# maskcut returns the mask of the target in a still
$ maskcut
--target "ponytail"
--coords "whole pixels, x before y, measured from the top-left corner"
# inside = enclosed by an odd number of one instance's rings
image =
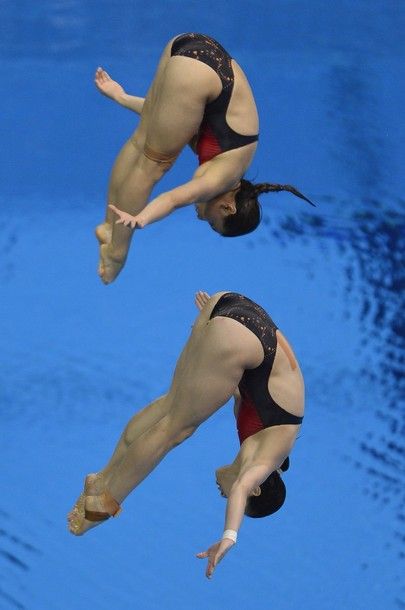
[[[259,183],[261,184],[252,185],[254,190],[254,194],[257,196],[263,193],[284,191],[289,192],[298,197],[306,201],[311,205],[315,207],[315,204],[309,199],[305,196],[293,186],[289,185],[285,185],[269,183]]]
[[[259,224],[261,219],[261,207],[257,197],[263,193],[284,191],[289,192],[307,202],[315,208],[315,204],[294,187],[290,185],[285,185],[269,183],[263,183],[255,184],[242,178],[240,187],[235,196],[236,212],[227,216],[224,220],[222,234],[224,236],[231,237],[243,235],[251,232],[255,230]]]

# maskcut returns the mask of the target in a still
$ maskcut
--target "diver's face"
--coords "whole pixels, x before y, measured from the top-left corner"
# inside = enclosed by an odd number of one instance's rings
[[[195,204],[198,219],[208,222],[212,229],[218,233],[222,233],[223,229],[223,224],[225,215],[221,206],[220,202],[215,199],[207,202]]]
[[[235,189],[226,193],[224,193],[206,202],[197,203],[195,206],[198,219],[208,222],[213,230],[221,234],[223,231],[224,220],[228,215],[236,213],[236,208],[234,196],[235,194]]]
[[[232,466],[225,466],[221,467],[216,470],[216,484],[219,492],[222,497],[228,497],[233,484],[236,480],[236,476]]]

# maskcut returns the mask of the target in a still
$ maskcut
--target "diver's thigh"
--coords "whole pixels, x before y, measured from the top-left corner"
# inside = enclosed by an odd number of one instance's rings
[[[146,114],[140,118],[146,122],[146,142],[152,149],[165,154],[178,154],[189,142],[198,131],[203,117],[207,100],[215,89],[217,77],[211,68],[196,60],[185,57],[174,56],[170,58],[154,93],[146,107]]]
[[[158,89],[163,75],[165,71],[167,64],[171,56],[171,50],[174,39],[173,37],[167,44],[162,53],[158,63],[154,77],[147,93],[146,98],[150,98],[153,97],[153,92]]]
[[[155,74],[146,94],[139,125],[136,131],[137,138],[137,142],[144,145],[145,141],[152,108],[156,105],[157,101],[158,93],[162,87],[162,83],[166,67],[171,56],[171,50],[173,42],[176,38],[172,38],[168,43],[163,51],[157,66]]]
[[[246,364],[256,349],[259,359],[261,347],[256,337],[251,332],[252,338],[257,340],[258,346],[253,340],[250,345],[251,337],[244,334],[247,329],[237,322],[228,318],[218,318],[211,319],[203,328],[198,328],[191,336],[178,362],[169,394],[171,398],[172,414],[185,425],[197,426],[204,421],[229,400],[236,388],[243,374]]]

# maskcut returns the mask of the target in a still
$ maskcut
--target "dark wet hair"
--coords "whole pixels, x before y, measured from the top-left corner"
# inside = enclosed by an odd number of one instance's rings
[[[259,224],[261,219],[261,207],[257,197],[262,193],[286,191],[291,193],[313,205],[313,203],[293,186],[267,183],[254,184],[247,180],[242,179],[240,188],[235,195],[236,213],[228,215],[224,220],[223,225],[222,235],[228,237],[240,236],[251,232],[255,230]]]
[[[286,496],[286,488],[284,483],[277,471],[275,471],[260,485],[261,493],[259,496],[253,496],[249,497],[245,508],[245,515],[254,518],[258,518],[265,517],[274,513],[279,510],[284,503]]]
[[[245,515],[254,518],[259,518],[268,516],[274,513],[280,509],[284,503],[286,496],[286,487],[280,475],[276,470],[260,485],[261,493],[259,496],[253,496],[249,497],[245,508]],[[288,470],[289,466],[289,459],[288,456],[281,466],[281,470],[284,471]]]

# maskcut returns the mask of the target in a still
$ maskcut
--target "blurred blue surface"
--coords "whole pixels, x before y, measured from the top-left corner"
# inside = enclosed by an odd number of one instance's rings
[[[1,1],[0,6],[1,125],[0,202],[0,421],[3,432],[0,510],[0,608],[36,610],[128,609],[266,609],[289,610],[404,609],[404,370],[403,271],[399,261],[404,244],[403,124],[405,7],[399,2],[378,0],[332,3],[291,0],[203,3],[170,0],[165,2],[50,0],[37,3]],[[263,304],[291,340],[301,362],[307,385],[307,416],[285,480],[289,495],[283,511],[269,519],[244,522],[237,548],[225,560],[210,583],[203,578],[203,565],[193,557],[222,532],[224,504],[214,485],[214,468],[231,460],[238,446],[231,410],[228,405],[183,445],[175,450],[126,502],[123,516],[77,540],[65,532],[64,518],[81,488],[83,475],[102,466],[131,413],[167,388],[176,359],[194,318],[193,292],[201,287],[211,292],[224,289],[239,290]],[[315,211],[285,194],[264,198],[265,222],[253,235],[226,241],[195,221],[193,211],[186,209],[136,235],[126,268],[115,284],[105,288],[96,277],[97,251],[91,230],[103,215],[106,185],[113,158],[135,124],[134,116],[99,96],[91,82],[96,65],[102,65],[133,94],[145,94],[164,42],[180,31],[203,31],[219,39],[245,68],[257,98],[261,121],[260,147],[249,176],[255,180],[293,183],[319,204]],[[156,192],[187,180],[196,162],[187,150]]]

